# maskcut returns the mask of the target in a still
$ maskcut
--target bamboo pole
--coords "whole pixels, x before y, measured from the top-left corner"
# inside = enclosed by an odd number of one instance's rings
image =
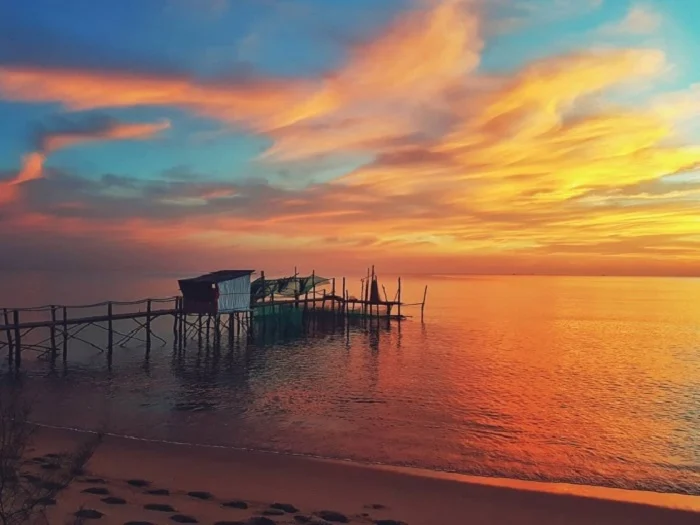
[[[62,329],[63,337],[63,358],[64,364],[67,360],[68,338],[67,312],[67,308],[64,306],[62,310],[62,315],[63,325]]]
[[[8,312],[6,308],[3,309],[4,320],[4,324],[8,327],[6,330],[6,335],[8,346],[8,363],[11,365],[13,361],[13,344],[12,331],[9,327],[10,323],[9,324],[9,319]]]
[[[19,370],[21,363],[21,333],[19,325],[20,325],[20,314],[18,310],[14,310],[13,315],[15,338],[15,368]]]
[[[427,294],[428,287],[426,284],[424,291],[423,299],[421,305],[421,321],[423,321],[424,315],[424,310]]]

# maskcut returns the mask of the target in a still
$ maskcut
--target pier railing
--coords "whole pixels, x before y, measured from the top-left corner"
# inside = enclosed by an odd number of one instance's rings
[[[22,358],[22,350],[33,350],[49,354],[55,359],[60,347],[64,362],[67,358],[69,339],[77,340],[101,350],[106,347],[98,346],[79,336],[88,326],[95,326],[107,332],[106,348],[110,362],[114,346],[123,346],[132,339],[138,339],[137,334],[141,329],[145,330],[146,337],[144,341],[150,350],[153,336],[164,343],[163,339],[154,334],[151,328],[152,321],[164,315],[172,315],[176,317],[180,312],[181,297],[176,296],[164,298],[150,298],[131,301],[107,301],[89,304],[71,305],[46,305],[34,307],[14,308],[2,308],[0,322],[0,333],[4,332],[5,340],[0,342],[0,349],[8,347],[8,361],[18,369]],[[121,320],[133,320],[136,325],[131,331],[124,333],[114,328],[114,322]],[[27,341],[29,335],[39,329],[48,329],[48,334],[42,339]],[[140,307],[127,311],[119,311],[119,307]],[[77,310],[81,313],[72,316]]]
[[[189,340],[196,340],[200,349],[204,342],[209,347],[210,335],[216,348],[221,345],[221,336],[227,333],[230,347],[236,337],[253,335],[253,318],[260,318],[262,327],[279,324],[275,319],[292,309],[329,315],[335,323],[354,318],[392,321],[405,319],[401,307],[420,306],[420,316],[422,321],[427,291],[426,285],[421,303],[402,303],[401,278],[398,277],[396,294],[391,298],[384,286],[379,287],[373,266],[361,280],[361,290],[359,296],[352,295],[346,285],[346,279],[342,277],[341,285],[337,291],[335,278],[325,280],[327,286],[321,289],[315,282],[315,272],[311,274],[315,284],[309,290],[291,296],[272,293],[254,297],[246,293],[251,299],[248,307],[234,311],[219,312],[213,307],[211,313],[194,313],[181,296],[158,298],[148,298],[132,301],[107,301],[89,304],[71,305],[49,305],[19,308],[0,308],[0,346],[0,350],[6,348],[9,365],[19,370],[24,350],[35,351],[54,362],[61,352],[64,363],[67,359],[70,340],[75,340],[107,354],[107,363],[111,367],[113,350],[135,340],[145,344],[147,357],[155,338],[162,346],[168,343],[152,330],[153,321],[164,316],[173,316],[173,345],[179,351],[186,349]],[[98,345],[88,340],[83,331],[91,326],[107,333]]]

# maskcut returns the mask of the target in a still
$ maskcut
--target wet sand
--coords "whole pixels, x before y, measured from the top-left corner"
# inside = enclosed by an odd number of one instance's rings
[[[700,498],[696,497],[478,478],[402,468],[374,466],[285,455],[143,441],[107,436],[91,460],[86,472],[58,497],[57,504],[48,508],[49,523],[67,523],[80,508],[87,512],[85,523],[133,524],[200,523],[267,525],[295,523],[346,523],[392,525],[402,522],[411,525],[480,524],[695,524],[700,522]],[[37,456],[71,450],[84,436],[74,431],[40,428],[35,437],[30,455]]]

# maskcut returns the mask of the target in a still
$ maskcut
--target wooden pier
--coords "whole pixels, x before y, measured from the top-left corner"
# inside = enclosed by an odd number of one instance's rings
[[[264,274],[251,284],[249,278],[252,271],[223,271],[180,281],[183,295],[164,298],[151,298],[135,301],[109,301],[85,305],[50,305],[28,308],[3,308],[0,312],[0,333],[4,333],[4,341],[0,339],[0,352],[6,347],[8,364],[16,370],[20,369],[24,351],[33,351],[55,363],[60,353],[63,363],[67,361],[70,341],[80,342],[106,354],[107,362],[110,368],[115,348],[123,348],[135,341],[144,345],[147,357],[155,343],[163,347],[168,343],[153,330],[153,323],[161,317],[172,317],[172,342],[176,351],[185,351],[190,343],[198,347],[221,346],[224,339],[231,348],[235,340],[254,337],[256,329],[266,330],[266,325],[277,325],[286,313],[295,312],[305,316],[324,316],[333,323],[349,325],[350,319],[395,321],[400,322],[406,319],[401,308],[420,305],[423,320],[427,286],[421,303],[403,303],[401,296],[401,281],[399,277],[395,296],[390,299],[383,285],[384,298],[380,297],[378,280],[372,267],[361,281],[360,297],[349,294],[346,278],[342,278],[340,289],[336,291],[336,279],[318,278],[314,272],[307,278],[298,277],[296,269],[292,278],[266,279]],[[219,288],[226,291],[225,285],[209,287],[209,282],[226,281],[231,282],[248,275],[248,288],[221,294]],[[99,345],[80,336],[82,332],[91,326],[105,331],[104,338]],[[215,290],[214,302],[191,296],[191,290]],[[130,324],[129,329],[116,328],[117,322]],[[227,312],[216,305],[229,305]],[[192,282],[199,288],[192,288]]]

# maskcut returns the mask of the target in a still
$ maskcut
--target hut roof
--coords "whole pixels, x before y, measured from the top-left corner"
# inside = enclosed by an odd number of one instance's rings
[[[234,279],[254,273],[254,270],[220,270],[196,277],[187,279],[182,279],[178,282],[197,283],[217,283]]]

